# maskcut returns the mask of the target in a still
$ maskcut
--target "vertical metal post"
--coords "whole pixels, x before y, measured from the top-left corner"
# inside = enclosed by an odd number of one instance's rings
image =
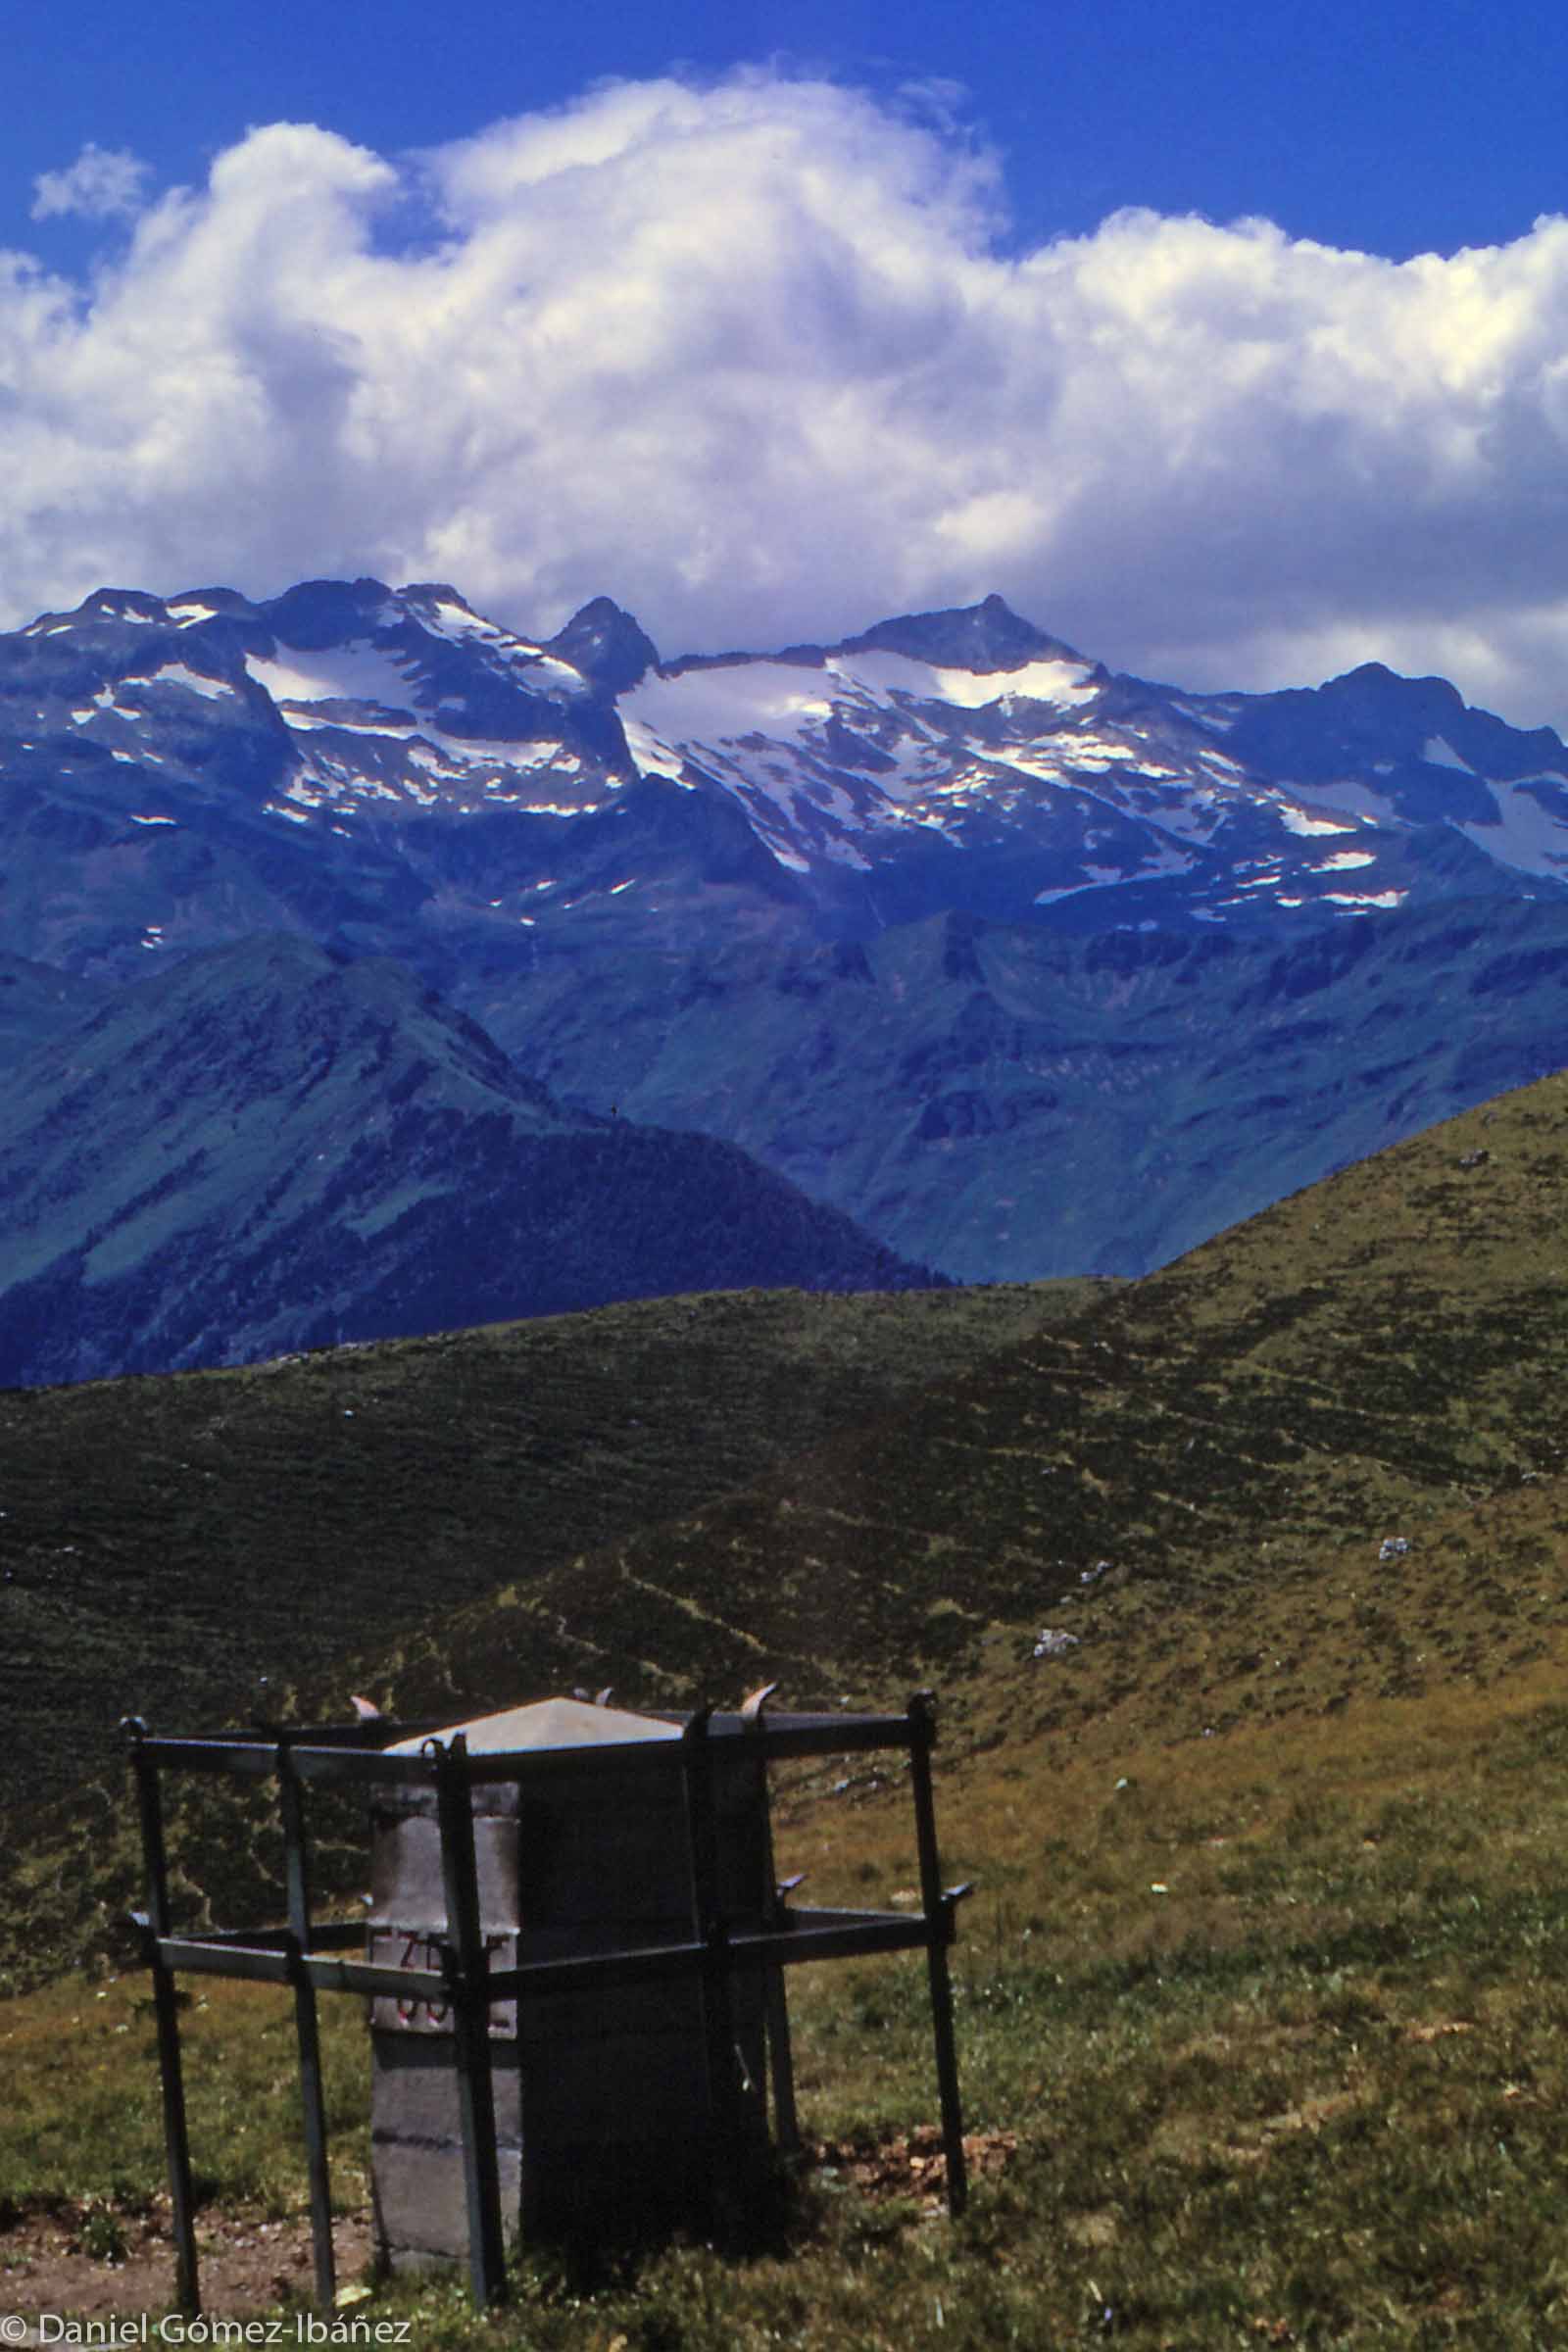
[[[952,1990],[947,1952],[954,1931],[953,1905],[942,1893],[929,1756],[936,1737],[931,1692],[921,1690],[911,1697],[907,1711],[911,1730],[910,1759],[935,2050],[947,2173],[947,2197],[950,2214],[956,2219],[966,2204],[967,2182],[955,2036]]]
[[[162,1954],[161,1942],[171,1932],[168,1875],[157,1762],[146,1750],[146,1723],[134,1716],[123,1723],[130,1742],[130,1760],[136,1784],[148,1888],[148,1913],[141,1925],[144,1957],[152,1976],[175,2259],[175,2298],[180,2311],[193,2316],[200,2311],[193,2193],[174,1979]]]
[[[300,1961],[311,1944],[311,1892],[302,1790],[286,1739],[279,1741],[276,1757],[280,1816],[284,1844],[289,1935],[312,2224],[317,2300],[324,2311],[333,2309],[336,2286],[325,2113],[316,1990]]]
[[[434,1767],[447,1926],[443,1957],[452,1998],[468,2225],[470,2280],[474,2302],[482,2308],[501,2301],[505,2294],[505,2254],[489,2034],[488,1957],[481,1927],[470,1784],[466,1769],[466,1740],[459,1732],[447,1745],[428,1740],[423,1751]]]
[[[684,1778],[695,1930],[707,1954],[699,1979],[702,2004],[710,2156],[711,2201],[715,2221],[725,2221],[731,2212],[736,2181],[734,2169],[736,2054],[728,1954],[728,1934],[720,1893],[709,1706],[694,1713],[684,1732]]]
[[[802,2145],[795,2092],[792,2040],[783,1969],[775,1966],[765,1970],[764,1986],[765,2016],[776,2138],[779,2147],[786,2155],[798,2155]],[[782,1905],[776,1905],[772,1926],[779,1926]]]
[[[801,2144],[794,2080],[792,2043],[783,1967],[771,1962],[763,1970],[764,2018],[769,2059],[775,2132],[779,2148],[788,2155],[798,2154]],[[741,1716],[757,1745],[756,1761],[762,1825],[762,1855],[761,1925],[765,1931],[776,1931],[784,1925],[785,1908],[778,1889],[772,1833],[763,1710],[777,1684],[768,1684],[750,1695],[742,1705]]]

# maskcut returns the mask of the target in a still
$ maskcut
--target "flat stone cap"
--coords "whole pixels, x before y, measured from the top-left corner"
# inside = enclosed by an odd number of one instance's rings
[[[660,1720],[568,1697],[554,1697],[444,1727],[440,1731],[398,1741],[383,1752],[391,1754],[418,1754],[428,1737],[448,1741],[457,1731],[465,1734],[470,1754],[512,1753],[681,1739],[680,1727]]]

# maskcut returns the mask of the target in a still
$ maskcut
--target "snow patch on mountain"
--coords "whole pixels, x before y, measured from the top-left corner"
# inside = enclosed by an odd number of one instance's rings
[[[1554,777],[1538,777],[1492,789],[1499,807],[1497,823],[1465,822],[1458,828],[1491,858],[1520,872],[1560,878],[1568,867],[1568,826],[1538,794],[1559,797],[1563,788]]]
[[[661,775],[691,788],[685,773],[685,761],[681,756],[664,745],[647,721],[622,713],[622,722],[630,751],[639,772],[645,775]]]
[[[1399,829],[1402,821],[1393,801],[1386,795],[1353,779],[1340,779],[1331,784],[1311,787],[1311,799],[1314,806],[1351,817],[1360,824]]]
[[[570,663],[530,640],[524,639],[478,614],[451,593],[427,598],[417,592],[404,591],[404,598],[425,630],[452,643],[477,649],[518,672],[526,673],[525,682],[536,691],[580,696],[589,692],[589,681]]]
[[[200,673],[181,663],[170,663],[163,666],[145,682],[152,684],[172,684],[210,699],[220,699],[233,695],[237,691],[228,680]]]
[[[1035,895],[1034,904],[1041,906],[1055,905],[1095,890],[1122,888],[1165,877],[1178,877],[1193,871],[1196,861],[1165,845],[1131,871],[1098,862],[1086,862],[1081,869],[1081,878],[1062,887],[1043,889]]]
[[[412,712],[413,701],[406,663],[363,640],[317,653],[290,649],[270,658],[247,652],[244,663],[249,674],[280,708],[304,706],[298,716],[308,718],[311,706],[325,704],[367,704],[386,710]]]
[[[764,661],[741,664],[706,666],[646,678],[621,700],[621,713],[640,723],[663,747],[684,749],[701,743],[743,744],[761,737],[797,741],[809,724],[832,716],[832,699],[806,681],[823,674]]]
[[[979,710],[1019,698],[1061,708],[1094,700],[1099,690],[1091,681],[1091,664],[1054,659],[1030,662],[1012,670],[981,672],[935,664],[894,652],[874,648],[849,657],[829,657],[827,669],[846,683],[894,700],[940,704],[962,710]]]
[[[1280,821],[1288,831],[1304,838],[1342,835],[1354,830],[1351,826],[1324,817],[1311,815],[1298,807],[1281,806],[1277,811]]]

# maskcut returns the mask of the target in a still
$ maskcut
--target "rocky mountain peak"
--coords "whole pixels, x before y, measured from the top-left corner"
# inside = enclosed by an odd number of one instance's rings
[[[367,576],[351,582],[321,579],[299,583],[259,609],[280,642],[301,651],[320,651],[370,631],[393,596],[386,584]]]
[[[159,599],[143,591],[106,587],[96,591],[83,601],[72,617],[83,620],[101,620],[161,621],[165,616],[165,609]]]
[[[1073,650],[1013,612],[999,594],[990,594],[979,605],[899,616],[881,622],[835,650],[845,653],[888,651],[942,666],[965,668],[981,675],[1010,670],[1043,659],[1082,660]]]
[[[558,634],[547,643],[546,650],[564,660],[611,695],[625,692],[661,663],[658,651],[635,618],[607,596],[596,597],[579,609]]]

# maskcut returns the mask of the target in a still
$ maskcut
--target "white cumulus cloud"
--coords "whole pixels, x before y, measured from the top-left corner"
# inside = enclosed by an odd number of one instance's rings
[[[70,167],[36,176],[31,216],[35,220],[72,213],[97,219],[133,215],[139,208],[150,168],[127,150],[105,150],[89,140]]]
[[[667,653],[840,634],[891,612],[1003,593],[1031,617],[1116,664],[1206,686],[1306,681],[1368,657],[1449,675],[1516,719],[1568,721],[1568,593],[1561,563],[1568,485],[1568,222],[1549,218],[1513,245],[1398,263],[1295,240],[1273,225],[1118,213],[1093,233],[1019,254],[1005,242],[1004,163],[972,142],[955,111],[756,71],[702,88],[676,80],[614,84],[416,158],[382,159],[317,125],[270,124],[219,157],[205,188],[174,191],[138,211],[129,239],[80,286],[0,254],[0,580],[10,622],[109,581],[167,589],[222,581],[261,594],[314,572],[448,578],[503,619],[546,631],[601,590],[632,608]]]

